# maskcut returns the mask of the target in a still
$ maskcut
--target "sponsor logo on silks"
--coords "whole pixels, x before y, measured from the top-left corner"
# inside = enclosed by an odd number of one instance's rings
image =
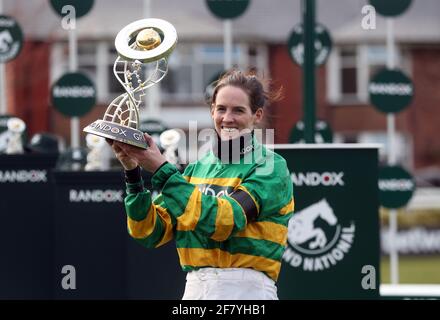
[[[93,202],[97,203],[106,202],[110,203],[117,202],[123,202],[123,191],[121,190],[81,190],[69,189],[69,202]]]
[[[329,269],[344,259],[349,252],[353,244],[355,235],[355,226],[354,221],[345,227],[338,223],[337,217],[326,199],[323,199],[298,212],[290,219],[288,229],[288,244],[283,255],[283,260],[294,268],[300,268],[305,271],[316,272]],[[318,224],[323,227],[317,227]]]
[[[228,196],[232,193],[233,189],[233,187],[229,186],[230,187],[226,187],[214,185],[199,184],[201,185],[198,185],[199,189],[203,194],[217,197]]]
[[[152,199],[154,199],[161,193],[158,191],[153,189],[152,191],[151,189],[151,195]]]
[[[253,145],[249,145],[241,149],[240,154],[240,155],[244,155],[254,150],[254,146]]]
[[[298,173],[291,173],[291,179],[294,185],[297,186],[344,186],[343,176],[344,178],[344,172],[325,172],[321,173],[315,172],[308,172],[304,173],[300,172]]]
[[[379,185],[379,189],[382,191],[412,191],[414,188],[414,183],[412,180],[408,179],[380,179],[378,183]]]
[[[47,182],[47,170],[8,170],[6,171],[0,171],[0,183],[34,183]]]

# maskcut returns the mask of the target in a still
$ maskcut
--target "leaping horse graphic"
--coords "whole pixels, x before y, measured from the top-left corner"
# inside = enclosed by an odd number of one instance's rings
[[[13,39],[9,31],[7,30],[5,30],[0,33],[0,52],[3,53],[9,50],[10,46],[10,45],[13,41]]]
[[[327,238],[324,232],[321,228],[314,228],[314,221],[319,217],[326,221],[329,225],[333,226],[337,223],[337,219],[332,209],[325,198],[318,202],[298,212],[290,219],[288,229],[288,238],[292,243],[301,244],[312,239],[315,239],[308,244],[309,249],[323,248],[327,243]]]

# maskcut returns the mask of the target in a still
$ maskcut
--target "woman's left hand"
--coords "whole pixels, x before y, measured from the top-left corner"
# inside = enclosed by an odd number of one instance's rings
[[[162,155],[158,147],[155,143],[151,136],[144,132],[145,139],[149,147],[146,149],[144,149],[133,146],[115,141],[119,147],[131,158],[135,159],[143,169],[149,172],[154,173],[165,161],[166,163],[166,158]]]

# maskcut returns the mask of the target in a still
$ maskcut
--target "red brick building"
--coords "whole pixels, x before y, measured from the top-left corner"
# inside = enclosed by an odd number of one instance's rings
[[[369,78],[386,62],[386,23],[378,16],[375,30],[362,30],[362,8],[367,2],[347,0],[318,1],[317,20],[328,27],[333,39],[333,50],[325,66],[317,68],[317,116],[329,123],[338,142],[386,142],[386,117],[369,104],[367,89]],[[410,107],[397,115],[398,147],[399,161],[411,169],[434,167],[440,168],[439,110],[440,94],[438,87],[440,75],[440,24],[436,15],[440,10],[440,2],[434,0],[414,1],[407,13],[396,19],[394,24],[397,48],[397,65],[414,81],[415,95]],[[70,129],[69,120],[52,108],[49,94],[52,83],[68,69],[67,31],[61,28],[59,19],[44,0],[26,1],[19,0],[6,3],[4,12],[17,18],[23,28],[26,40],[23,50],[17,59],[6,65],[9,114],[14,114],[26,121],[30,134],[43,131],[57,133],[69,142]],[[170,72],[162,83],[159,96],[152,100],[162,107],[146,116],[164,119],[170,127],[187,127],[188,120],[197,120],[200,128],[210,126],[209,110],[203,102],[203,92],[208,80],[223,68],[222,21],[214,18],[200,1],[190,0],[177,12],[168,8],[180,5],[178,0],[152,1],[152,15],[172,22],[178,31],[179,42],[170,62]],[[300,1],[280,0],[274,3],[263,0],[253,0],[244,16],[233,21],[234,43],[233,63],[241,68],[252,67],[267,75],[284,88],[285,99],[271,106],[267,120],[268,126],[275,128],[275,143],[287,143],[292,126],[302,118],[302,70],[290,60],[285,43],[293,26],[300,22]],[[142,17],[142,0],[133,0],[121,7],[120,1],[96,0],[92,11],[78,22],[79,54],[78,58],[79,70],[89,75],[97,87],[97,106],[81,120],[81,128],[101,116],[111,99],[121,92],[110,71],[116,55],[113,43],[115,35],[126,24]]]

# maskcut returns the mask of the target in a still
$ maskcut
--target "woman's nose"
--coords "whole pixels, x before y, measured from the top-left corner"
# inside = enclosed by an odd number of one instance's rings
[[[227,110],[224,114],[223,119],[224,122],[232,122],[234,118],[233,119],[233,115],[232,112],[228,111]]]

